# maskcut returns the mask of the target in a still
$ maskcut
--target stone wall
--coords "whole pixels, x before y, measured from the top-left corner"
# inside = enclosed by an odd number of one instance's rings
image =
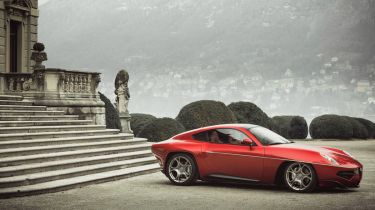
[[[5,29],[5,13],[4,2],[2,1],[0,1],[0,72],[5,72],[5,36],[6,36]]]
[[[10,72],[10,20],[16,21],[21,23],[19,30],[20,30],[19,46],[21,53],[19,57],[19,64],[17,70],[19,72],[32,72],[33,67],[34,63],[30,58],[32,50],[33,45],[37,42],[38,38],[38,18],[39,14],[38,7],[38,0],[30,0],[18,1],[9,0],[5,1],[0,1],[0,72]]]

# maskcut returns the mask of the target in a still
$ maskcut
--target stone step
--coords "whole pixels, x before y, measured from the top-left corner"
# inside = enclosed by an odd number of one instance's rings
[[[28,147],[37,146],[56,145],[76,143],[81,143],[96,142],[114,140],[124,140],[133,138],[132,134],[119,133],[121,134],[103,135],[86,136],[78,137],[73,137],[51,138],[43,139],[21,140],[10,140],[0,141],[0,148],[4,149],[7,148]]]
[[[89,157],[101,155],[118,154],[118,153],[131,152],[145,150],[149,150],[152,144],[148,143],[143,143],[141,144],[125,146],[107,147],[103,148],[85,149],[72,151],[58,152],[29,155],[22,155],[7,157],[0,158],[0,166],[13,165],[22,164],[35,163],[49,161],[69,159],[85,157]]]
[[[26,162],[20,162],[20,164],[14,163],[15,162],[2,163],[0,169],[6,172],[5,168],[9,168],[8,172],[9,171],[25,170],[34,171],[42,170],[44,171],[60,169],[75,167],[89,165],[105,163],[109,162],[125,160],[144,157],[153,156],[150,149],[149,148],[137,151],[121,153],[110,154],[85,157],[80,157],[76,158],[56,160],[54,159],[43,159],[44,162],[34,162],[30,163]],[[12,169],[9,167],[15,167]],[[28,156],[31,157],[33,156]]]
[[[14,115],[10,116],[2,116],[0,113],[0,121],[39,121],[64,120],[78,120],[79,116],[77,115],[40,115],[18,116]]]
[[[36,126],[16,127],[0,127],[0,141],[2,136],[6,137],[8,135],[1,135],[4,134],[9,134],[9,137],[16,136],[24,135],[26,133],[31,133],[29,134],[35,133],[36,135],[46,133],[64,131],[76,131],[97,130],[101,130],[105,129],[105,125],[64,125],[60,126],[56,125],[57,126]]]
[[[15,100],[19,101],[23,100],[23,97],[22,96],[8,95],[0,95],[0,100]]]
[[[48,115],[55,116],[64,115],[64,111],[45,111],[27,110],[0,110],[0,116],[14,116],[12,115],[19,116],[32,116],[36,115],[41,116],[41,115],[46,116],[50,116]]]
[[[86,125],[92,123],[92,120],[50,120],[51,121],[45,120],[47,121],[0,121],[0,127],[12,127],[31,126],[42,126],[61,125]]]
[[[30,106],[34,103],[31,101],[27,101],[11,100],[1,100],[0,98],[0,105],[23,105]]]
[[[127,145],[127,141],[123,140],[111,140],[113,141],[96,142],[82,143],[66,144],[60,145],[38,146],[30,147],[12,148],[4,149],[0,149],[0,157],[7,157],[25,155],[41,154],[59,152],[69,151],[73,151],[87,149],[93,149],[110,147],[123,146]]]
[[[95,183],[99,183],[121,179],[138,175],[154,172],[160,170],[159,164],[148,164],[145,165],[127,168],[93,174],[58,180],[52,181],[31,185],[22,186],[18,187],[4,188],[0,189],[0,197],[5,198],[17,196],[22,196],[36,194],[46,193],[51,192],[55,192],[84,186]]]
[[[31,106],[15,105],[0,105],[0,110],[10,110],[8,109],[13,110],[33,110],[46,111],[46,106]]]
[[[108,129],[100,128],[96,130],[95,128],[88,129],[82,128],[84,130],[80,131],[74,131],[76,130],[71,131],[67,131],[45,132],[26,133],[8,134],[0,134],[0,141],[19,140],[24,140],[41,139],[52,138],[71,137],[88,136],[99,135],[103,135],[118,134],[120,131],[117,129]]]
[[[103,172],[112,170],[116,170],[131,167],[157,163],[156,157],[150,156],[149,157],[145,157],[133,159],[112,162],[90,165],[76,167],[56,170],[50,171],[41,171],[36,173],[0,178],[0,188],[11,187],[16,187],[18,186],[35,184],[55,180],[69,178],[86,175],[90,174]]]
[[[30,164],[12,166],[2,167],[0,169],[0,177],[4,178],[5,177],[10,177],[23,175],[57,170],[80,167],[84,166],[101,164],[105,163],[109,163],[108,161],[114,159],[105,158],[101,160],[97,158],[91,158],[91,161],[88,161],[83,158],[76,158],[78,159],[64,160],[47,162]],[[152,156],[151,151],[148,151],[147,157]],[[121,156],[127,160],[128,160],[130,156],[125,156]],[[135,159],[133,154],[132,158]],[[123,160],[116,160],[119,161],[125,161]],[[147,154],[143,154],[144,157]],[[110,162],[116,162],[115,160]],[[102,155],[98,157],[103,157]]]

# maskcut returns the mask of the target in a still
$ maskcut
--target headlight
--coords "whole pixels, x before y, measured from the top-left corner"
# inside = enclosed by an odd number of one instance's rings
[[[321,156],[325,158],[327,160],[334,165],[339,165],[335,159],[325,154],[321,154]]]
[[[346,151],[343,150],[344,153],[350,157],[354,159],[355,159],[355,157]]]

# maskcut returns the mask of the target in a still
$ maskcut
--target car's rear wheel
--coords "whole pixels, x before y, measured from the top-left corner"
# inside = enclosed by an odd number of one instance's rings
[[[167,176],[173,184],[180,185],[190,185],[194,183],[196,181],[197,177],[197,168],[195,162],[191,156],[183,153],[173,155],[171,158],[170,157],[167,163],[167,169],[166,174]]]
[[[284,178],[286,186],[291,190],[297,192],[309,192],[313,191],[316,187],[317,183],[317,176],[313,167],[309,164],[297,162],[296,162],[289,164],[285,169],[284,174]]]

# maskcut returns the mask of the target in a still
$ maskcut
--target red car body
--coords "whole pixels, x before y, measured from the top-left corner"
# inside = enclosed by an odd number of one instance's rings
[[[152,151],[158,160],[164,174],[168,158],[177,153],[183,153],[190,154],[194,159],[197,165],[199,179],[204,180],[208,180],[212,178],[221,178],[257,182],[269,184],[278,184],[281,179],[283,166],[288,163],[293,162],[307,163],[312,165],[318,178],[318,187],[332,187],[336,186],[345,187],[358,187],[362,177],[362,170],[364,166],[343,150],[326,147],[310,146],[296,143],[290,144],[263,145],[259,139],[249,131],[249,127],[256,125],[247,124],[226,124],[206,127],[186,132],[175,136],[168,140],[153,144]],[[217,144],[194,139],[193,135],[213,129],[234,129],[242,132],[254,142],[254,146],[245,145]],[[336,160],[335,165],[321,155],[328,155]]]

